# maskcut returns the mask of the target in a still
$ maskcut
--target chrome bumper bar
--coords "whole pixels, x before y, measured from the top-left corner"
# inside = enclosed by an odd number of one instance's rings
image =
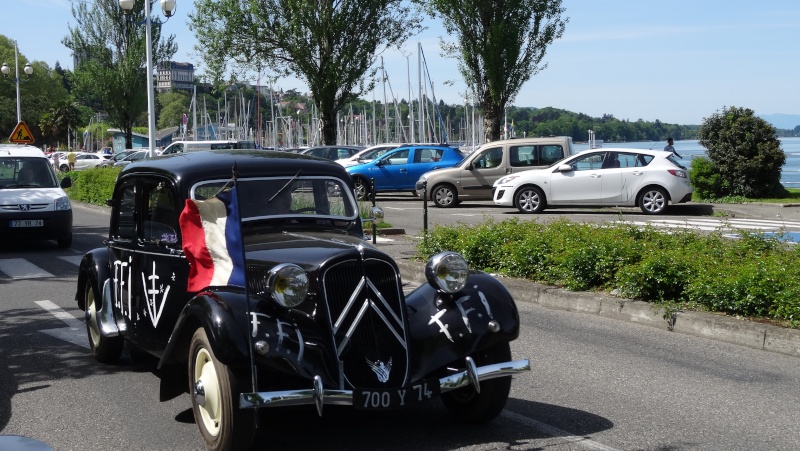
[[[314,376],[313,387],[307,389],[248,393],[241,393],[240,398],[240,408],[254,408],[306,405],[315,404],[319,415],[321,415],[323,405],[353,405],[353,390],[323,389],[322,380],[319,376]],[[472,358],[466,357],[466,370],[439,379],[440,389],[442,393],[470,385],[476,386],[476,391],[480,391],[479,382],[520,373],[524,371],[530,371],[530,364],[528,359],[520,360],[477,367]]]

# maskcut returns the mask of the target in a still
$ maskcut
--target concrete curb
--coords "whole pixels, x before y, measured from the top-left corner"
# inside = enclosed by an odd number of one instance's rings
[[[651,303],[613,297],[604,293],[574,292],[558,288],[511,278],[503,277],[501,280],[517,302],[530,302],[543,307],[602,316],[613,319],[641,324],[670,331],[670,325],[664,317],[664,309],[654,309]],[[691,335],[796,357],[800,357],[800,330],[788,329],[732,317],[708,313],[679,311],[675,313],[671,331],[682,334]],[[426,283],[424,272],[424,264],[408,259],[396,258],[403,280],[417,284]]]

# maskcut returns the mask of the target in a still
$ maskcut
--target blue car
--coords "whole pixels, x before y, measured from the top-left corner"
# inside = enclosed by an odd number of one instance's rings
[[[421,175],[432,170],[451,167],[462,161],[464,156],[458,149],[444,145],[408,145],[397,148],[370,162],[346,168],[354,182],[357,196],[359,200],[365,200],[371,197],[373,189],[373,179],[375,192],[411,191],[415,193],[415,184]]]

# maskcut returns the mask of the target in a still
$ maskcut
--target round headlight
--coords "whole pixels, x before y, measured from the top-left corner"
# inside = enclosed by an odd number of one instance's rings
[[[434,287],[446,293],[454,293],[463,289],[466,283],[469,272],[469,269],[466,261],[460,254],[453,252],[443,252],[432,257],[427,264],[425,270],[426,277],[429,283]]]
[[[280,305],[287,308],[291,308],[300,304],[305,298],[308,292],[308,278],[306,272],[298,266],[293,264],[281,264],[271,269],[268,278],[268,284],[269,290],[274,300]]]

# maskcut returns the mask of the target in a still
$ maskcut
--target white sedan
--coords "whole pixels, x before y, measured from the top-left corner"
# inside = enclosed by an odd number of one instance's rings
[[[662,214],[669,204],[691,201],[692,190],[687,169],[680,164],[672,153],[663,151],[617,148],[592,149],[564,159],[545,169],[525,171],[506,176],[496,181],[493,186],[493,198],[496,205],[512,206],[524,213],[539,213],[548,206],[638,206],[646,214]]]
[[[83,152],[76,153],[74,170],[81,170],[96,167],[106,160],[106,157],[102,154],[99,153]],[[63,164],[67,161],[63,160],[60,160],[61,164]]]

